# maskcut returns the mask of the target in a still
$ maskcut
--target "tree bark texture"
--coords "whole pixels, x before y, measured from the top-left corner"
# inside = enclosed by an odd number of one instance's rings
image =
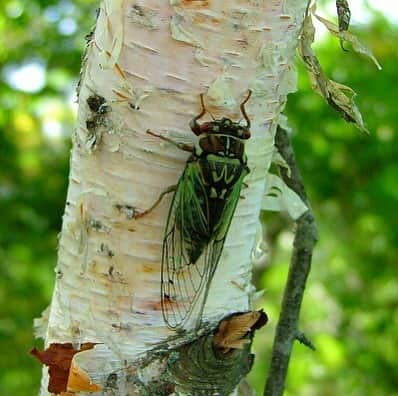
[[[87,373],[91,381],[101,386],[103,395],[131,395],[158,394],[154,391],[166,363],[166,354],[198,340],[230,313],[250,310],[252,294],[250,254],[254,241],[264,188],[264,180],[274,154],[274,135],[288,94],[296,89],[296,75],[293,60],[307,4],[307,0],[239,0],[213,1],[103,0],[101,5],[95,31],[89,36],[79,87],[79,106],[77,127],[73,137],[68,193],[59,245],[56,279],[52,302],[42,326],[45,331],[46,346],[57,343],[71,343],[77,350],[84,342],[97,344],[92,348],[75,354],[74,363]],[[205,327],[197,332],[188,324],[184,335],[169,330],[162,319],[160,299],[160,273],[163,233],[172,194],[166,197],[154,211],[138,219],[133,217],[148,208],[166,188],[176,184],[184,168],[188,153],[145,133],[149,129],[181,143],[193,143],[195,138],[189,127],[189,121],[200,112],[199,94],[204,93],[206,106],[215,118],[228,117],[236,121],[241,117],[239,106],[250,88],[253,93],[246,107],[251,123],[252,136],[245,145],[251,174],[244,180],[248,184],[238,205],[211,288],[203,316]],[[47,395],[48,374],[45,368],[40,395]],[[181,386],[188,395],[189,383]]]

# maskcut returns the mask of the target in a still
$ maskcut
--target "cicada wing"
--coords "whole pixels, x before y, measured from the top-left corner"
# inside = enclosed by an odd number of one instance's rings
[[[219,262],[227,235],[240,197],[241,188],[243,184],[243,180],[247,173],[242,173],[241,177],[236,183],[227,198],[226,203],[220,218],[220,222],[216,228],[216,232],[212,240],[207,246],[203,256],[206,261],[205,267],[208,269],[206,276],[205,289],[201,303],[202,305],[200,315],[201,316],[209,293],[211,282],[213,278]]]
[[[163,244],[161,286],[161,301],[163,317],[168,326],[173,329],[181,328],[193,311],[208,276],[208,261],[202,259],[203,254],[199,259],[192,263],[192,251],[202,236],[208,234],[208,222],[207,197],[195,162],[189,162],[186,167],[179,181],[170,207]]]
[[[173,329],[181,328],[193,314],[196,315],[196,322],[200,324],[201,319],[212,281],[220,259],[227,234],[238,202],[245,173],[237,181],[227,198],[219,223],[215,228],[215,233],[203,246],[200,257],[191,263],[192,247],[197,246],[201,236],[209,233],[209,217],[208,198],[195,163],[187,165],[176,189],[170,209],[163,246],[161,292],[163,318],[169,327]]]

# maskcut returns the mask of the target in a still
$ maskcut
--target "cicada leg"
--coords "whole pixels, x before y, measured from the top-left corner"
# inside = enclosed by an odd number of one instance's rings
[[[246,189],[250,187],[249,186],[247,183],[243,182],[242,185],[242,189]],[[246,198],[245,196],[241,194],[240,197],[240,199],[246,199]]]
[[[186,151],[192,153],[194,152],[194,146],[192,145],[176,142],[173,140],[160,134],[155,133],[148,129],[146,132],[148,134],[161,139],[172,144],[178,148],[184,151]]]
[[[156,208],[160,203],[164,197],[166,195],[176,190],[177,185],[174,185],[170,186],[160,194],[158,198],[152,206],[142,212],[136,213],[134,215],[134,219],[137,219],[142,217],[146,215]]]

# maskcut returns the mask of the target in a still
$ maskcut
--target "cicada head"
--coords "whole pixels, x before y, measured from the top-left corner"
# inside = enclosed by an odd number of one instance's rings
[[[242,126],[239,122],[234,122],[227,118],[222,118],[222,119],[204,123],[200,125],[198,131],[199,131],[198,135],[209,134],[216,134],[229,135],[241,139],[246,139],[250,138],[250,129],[246,126]]]
[[[208,134],[223,134],[232,136],[241,139],[246,139],[250,138],[250,121],[246,113],[244,105],[249,99],[251,95],[251,90],[249,90],[249,93],[245,100],[241,103],[240,108],[241,112],[243,116],[246,121],[246,125],[242,126],[239,122],[235,122],[228,118],[223,118],[219,120],[214,120],[210,122],[207,122],[200,124],[196,121],[205,115],[206,110],[204,105],[203,94],[200,95],[201,99],[202,109],[201,113],[198,116],[194,117],[190,123],[191,130],[197,135]]]

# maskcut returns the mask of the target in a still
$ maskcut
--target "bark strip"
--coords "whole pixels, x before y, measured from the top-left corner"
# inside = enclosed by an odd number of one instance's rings
[[[289,166],[290,170],[290,176],[288,170],[280,167],[280,174],[286,185],[298,194],[308,207],[308,211],[295,221],[297,225],[287,284],[285,288],[281,311],[276,330],[269,372],[264,391],[264,396],[282,396],[284,391],[286,377],[293,344],[299,334],[298,323],[301,305],[308,275],[310,271],[313,248],[318,239],[317,228],[312,210],[307,198],[304,186],[289,137],[286,131],[279,126],[275,138],[275,144],[278,150]]]

